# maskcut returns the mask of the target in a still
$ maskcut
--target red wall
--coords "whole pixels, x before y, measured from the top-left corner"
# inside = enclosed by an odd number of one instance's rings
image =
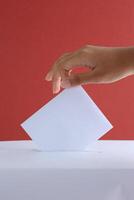
[[[89,0],[55,0],[51,1],[43,0],[5,0],[0,2],[0,140],[13,140],[30,139],[22,129],[19,124],[53,97],[50,83],[44,81],[44,76],[56,58],[66,51],[72,51],[86,44],[90,44],[118,46],[134,45],[134,0]],[[112,130],[102,138],[104,139],[134,139],[134,127],[133,123],[134,109],[134,95],[133,91],[134,77],[129,77],[119,82],[108,85],[89,85],[84,87],[98,105],[110,120],[114,126]]]

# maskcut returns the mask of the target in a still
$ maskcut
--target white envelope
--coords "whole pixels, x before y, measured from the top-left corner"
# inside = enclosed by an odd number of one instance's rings
[[[88,151],[92,143],[99,139],[103,135],[111,129],[112,129],[112,125],[96,105],[86,92],[80,85],[76,87],[70,88],[64,90],[54,98],[36,112],[29,118],[21,124],[24,130],[28,133],[31,138],[37,145],[38,149],[46,151]]]

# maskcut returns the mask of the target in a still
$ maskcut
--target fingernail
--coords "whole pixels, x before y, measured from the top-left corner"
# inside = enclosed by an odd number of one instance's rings
[[[59,92],[60,90],[61,89],[56,86],[54,84],[52,90],[53,88],[53,94],[55,94]]]
[[[66,88],[72,87],[71,86],[71,84],[69,80],[67,79],[61,82],[61,87]]]
[[[57,94],[59,92],[57,91],[53,91],[53,94]]]
[[[46,81],[50,81],[51,80],[49,76],[50,75],[46,75],[45,79]]]

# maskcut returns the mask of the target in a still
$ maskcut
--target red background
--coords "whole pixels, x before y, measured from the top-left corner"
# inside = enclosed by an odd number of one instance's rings
[[[0,140],[13,140],[30,139],[22,129],[19,124],[46,103],[53,97],[50,83],[44,81],[44,76],[55,60],[63,53],[75,50],[86,44],[91,44],[111,46],[121,46],[134,45],[134,0],[78,0],[66,0],[68,1],[58,0],[51,1],[43,0],[5,0],[0,2]],[[134,127],[133,123],[134,109],[134,97],[133,88],[134,80],[132,76],[118,82],[107,85],[88,85],[84,87],[97,104],[110,120],[115,127],[103,137],[103,139],[134,139]]]

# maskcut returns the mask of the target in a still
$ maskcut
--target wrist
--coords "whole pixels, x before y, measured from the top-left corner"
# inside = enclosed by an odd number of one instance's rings
[[[117,60],[118,65],[123,67],[128,73],[130,75],[134,74],[134,47],[119,47],[115,48],[115,49]]]

